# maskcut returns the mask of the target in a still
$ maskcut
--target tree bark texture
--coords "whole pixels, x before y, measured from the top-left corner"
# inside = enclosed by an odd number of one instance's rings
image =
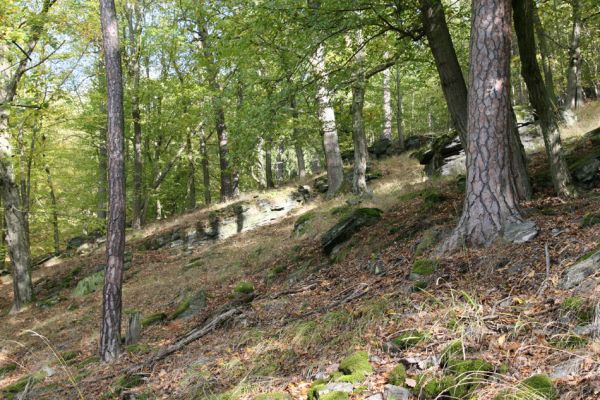
[[[463,212],[457,227],[445,246],[446,250],[456,249],[462,245],[484,246],[489,244],[501,234],[508,223],[522,221],[518,205],[518,197],[511,174],[509,151],[509,135],[513,116],[510,110],[510,95],[511,13],[510,0],[474,0],[473,5],[469,76],[468,115],[467,184]]]
[[[401,78],[401,73],[399,64],[397,64],[395,73],[396,83],[396,115],[397,133],[399,146],[400,150],[403,150],[405,146],[405,142],[403,126],[403,113],[402,106],[403,97],[402,99]]]
[[[121,59],[119,45],[117,17],[113,0],[100,0],[100,13],[107,81],[108,142],[108,185],[109,207],[107,226],[106,256],[107,258],[103,292],[102,315],[99,352],[102,360],[108,362],[115,360],[119,356],[121,340],[122,274],[125,237],[125,211],[124,136],[123,92]]]
[[[572,0],[572,28],[569,49],[569,60],[567,76],[567,84],[565,104],[565,108],[569,110],[577,109],[583,103],[583,98],[581,98],[581,50],[580,46],[581,30],[582,21],[581,20],[581,13],[579,0]]]
[[[363,115],[364,102],[366,83],[364,64],[365,53],[363,36],[361,31],[357,31],[356,36],[356,44],[359,49],[355,55],[356,69],[352,86],[352,104],[351,108],[353,133],[354,155],[353,192],[356,194],[361,194],[368,191],[366,180],[366,170],[368,159],[368,154]],[[390,130],[388,139],[391,139],[391,125]],[[385,87],[384,89],[384,104],[385,102]],[[384,122],[384,134],[385,132],[385,120]]]
[[[386,68],[383,72],[383,115],[382,134],[380,138],[392,140],[392,115],[391,92],[391,68]],[[388,58],[387,53],[383,58]]]
[[[203,179],[203,185],[204,205],[210,205],[212,201],[211,197],[210,182],[209,160],[208,158],[207,139],[205,133],[204,127],[200,127],[199,133],[200,149],[201,164]]]
[[[557,99],[555,90],[553,74],[551,65],[553,57],[547,42],[546,33],[539,17],[536,5],[534,3],[534,20],[535,28],[539,45],[539,50],[541,58],[544,75],[544,79],[548,95],[554,107],[556,107],[557,103]]]
[[[304,153],[300,139],[301,134],[298,125],[298,111],[297,107],[296,98],[293,94],[290,99],[290,106],[292,114],[292,134],[294,141],[294,146],[297,162],[298,175],[301,179],[306,176],[306,167],[305,162]]]
[[[58,212],[57,203],[51,172],[49,165],[45,165],[45,171],[47,175],[47,180],[52,209],[52,217],[53,235],[53,239],[55,255],[60,253],[59,229],[58,218]]]
[[[441,0],[420,0],[422,22],[440,79],[447,106],[455,128],[458,132],[464,148],[467,148],[467,88],[448,28]]]
[[[106,134],[105,131],[97,150],[98,154],[97,199],[97,208],[96,215],[101,221],[105,221],[107,216],[107,211],[106,198],[107,194],[108,156],[106,144]]]
[[[539,119],[544,141],[552,179],[557,195],[566,198],[572,197],[575,193],[561,143],[560,132],[557,115],[557,111],[554,107],[542,77],[541,71],[537,62],[534,23],[534,5],[533,0],[513,0],[514,22],[520,56],[522,76],[527,86],[530,103]]]
[[[269,189],[274,188],[273,172],[272,163],[272,139],[268,138],[265,142],[265,168],[266,188]]]
[[[188,165],[187,174],[187,196],[186,207],[189,211],[195,209],[196,205],[196,194],[195,171],[195,161],[193,148],[192,141],[192,131],[188,130],[186,137],[186,148]]]
[[[318,118],[321,124],[321,128],[323,139],[323,146],[325,155],[328,184],[327,196],[332,197],[340,188],[343,182],[343,165],[338,140],[338,135],[336,125],[335,113],[331,103],[329,91],[326,86],[325,71],[325,49],[323,44],[320,44],[317,49],[311,60],[314,71],[319,78],[317,85],[317,91],[316,98],[318,106]]]

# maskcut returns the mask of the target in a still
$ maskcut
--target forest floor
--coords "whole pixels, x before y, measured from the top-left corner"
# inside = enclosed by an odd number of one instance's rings
[[[577,328],[593,319],[592,309],[600,296],[598,278],[577,293],[559,288],[563,271],[599,245],[600,224],[586,222],[586,217],[600,212],[600,189],[591,189],[569,202],[551,196],[543,151],[531,156],[535,196],[522,206],[526,216],[541,228],[538,237],[522,245],[500,242],[487,249],[467,249],[451,256],[436,257],[435,248],[454,226],[461,212],[464,177],[425,179],[417,162],[406,155],[373,162],[383,177],[370,183],[375,195],[358,206],[383,209],[382,221],[359,230],[332,258],[323,254],[320,236],[357,207],[346,204],[356,198],[345,194],[328,201],[319,197],[272,224],[184,252],[180,247],[144,251],[139,244],[164,230],[207,217],[210,210],[201,210],[148,227],[128,240],[127,249],[132,252],[131,267],[125,272],[123,292],[124,328],[129,314],[139,311],[143,318],[163,312],[168,318],[144,327],[139,344],[128,346],[119,361],[107,366],[97,359],[101,289],[80,297],[73,293],[77,283],[104,263],[102,251],[67,259],[57,265],[33,271],[38,302],[17,315],[0,315],[0,398],[12,398],[23,389],[31,399],[111,398],[162,399],[252,399],[264,393],[282,392],[262,399],[306,399],[316,378],[334,374],[343,358],[366,350],[372,370],[355,383],[350,399],[362,399],[383,391],[393,369],[402,362],[407,368],[405,386],[424,397],[423,383],[448,376],[439,355],[457,340],[463,357],[485,361],[492,367],[469,382],[472,397],[489,400],[505,390],[518,390],[520,381],[538,373],[555,375],[554,383],[563,399],[597,399],[600,394],[600,341],[577,334]],[[159,351],[233,306],[238,313],[200,338],[158,361],[148,362]],[[579,155],[592,151],[590,143],[581,134],[599,126],[600,104],[593,104],[583,110],[581,124],[569,130],[567,145]],[[205,305],[192,317],[171,319],[179,305],[201,289],[206,293]],[[388,341],[408,332],[420,339],[401,349],[391,348]],[[434,272],[411,281],[411,269],[418,260],[425,260]],[[0,285],[0,310],[10,310],[11,284]],[[255,297],[239,301],[240,282],[252,282]],[[292,186],[256,196],[288,196]],[[576,374],[561,374],[556,371],[576,364]],[[300,233],[293,233],[297,218],[305,220]],[[550,263],[547,269],[546,247]]]

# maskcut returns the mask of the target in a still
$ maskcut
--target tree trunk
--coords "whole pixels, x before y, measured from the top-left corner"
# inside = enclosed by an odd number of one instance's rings
[[[202,169],[203,179],[204,205],[210,205],[212,201],[211,198],[209,164],[208,153],[207,148],[206,137],[204,127],[200,127],[199,133],[201,165]]]
[[[520,55],[522,76],[527,86],[530,101],[540,122],[553,183],[557,195],[566,198],[572,197],[575,193],[561,144],[560,131],[557,118],[557,114],[543,81],[541,72],[536,59],[536,48],[534,32],[534,5],[533,0],[513,0],[514,14],[514,22]]]
[[[58,213],[57,202],[52,179],[49,165],[46,165],[45,168],[49,190],[50,197],[52,208],[52,218],[53,234],[54,248],[55,254],[59,254],[60,252],[59,230],[58,219]]]
[[[464,244],[478,246],[489,245],[501,234],[508,223],[522,221],[518,205],[518,197],[511,172],[509,157],[509,134],[513,116],[510,110],[510,54],[511,18],[510,0],[474,0],[470,49],[469,93],[468,98],[468,131],[469,135],[467,151],[467,186],[462,216],[452,236],[445,244],[445,250],[455,250]]]
[[[404,139],[402,102],[403,101],[402,96],[401,83],[400,66],[398,63],[396,66],[396,111],[397,133],[399,145],[400,150],[404,150],[405,144]]]
[[[343,165],[339,146],[334,109],[333,109],[324,76],[325,72],[325,52],[324,45],[320,44],[311,60],[316,75],[320,78],[318,84],[316,98],[318,105],[318,117],[321,124],[321,128],[323,139],[323,145],[325,156],[328,182],[328,187],[327,196],[332,197],[340,188],[343,182]]]
[[[265,142],[265,166],[266,188],[269,189],[274,188],[274,185],[272,169],[272,139],[268,138]]]
[[[354,157],[353,190],[354,194],[361,194],[368,191],[366,180],[366,170],[368,159],[368,155],[363,115],[364,101],[366,83],[364,65],[364,61],[365,53],[362,33],[359,29],[356,34],[356,43],[358,50],[355,57],[356,63],[356,71],[353,76],[354,80],[352,84],[352,104],[351,108],[353,133]],[[385,111],[385,89],[384,87],[384,113]],[[385,132],[385,116],[384,118],[384,134]],[[388,95],[389,93],[389,81],[388,83]],[[389,138],[391,139],[391,128]]]
[[[551,66],[552,60],[552,54],[547,43],[546,34],[538,14],[536,5],[534,3],[534,22],[539,44],[539,48],[544,74],[546,89],[548,95],[554,107],[557,105],[557,99],[554,84],[553,74]]]
[[[229,169],[228,150],[228,134],[225,123],[225,113],[220,98],[213,97],[213,106],[215,109],[215,113],[216,129],[218,142],[220,173],[220,181],[221,185],[220,192],[220,201],[225,202],[233,197],[232,182],[232,177]]]
[[[187,191],[187,204],[186,208],[189,210],[195,209],[196,205],[196,195],[195,172],[195,163],[192,142],[192,135],[191,130],[188,130],[186,138],[186,146],[187,154],[188,164]]]
[[[108,141],[108,184],[109,206],[107,230],[106,255],[107,259],[104,283],[102,310],[102,321],[99,352],[102,360],[108,362],[115,360],[119,356],[121,339],[122,274],[125,237],[125,214],[124,135],[123,92],[121,59],[119,47],[117,17],[113,0],[100,0],[100,16],[102,31],[107,81]]]
[[[142,223],[143,194],[142,191],[143,166],[142,149],[142,132],[140,119],[139,98],[137,94],[135,94],[136,88],[134,83],[134,93],[132,96],[132,112],[134,136],[134,155],[133,178],[133,195],[132,220],[132,225],[133,229],[141,229]],[[138,85],[139,87],[139,73],[138,76]]]
[[[383,72],[383,125],[381,138],[391,140],[392,138],[392,115],[391,92],[391,68],[386,68]],[[387,54],[384,57],[386,60],[389,56]]]
[[[298,112],[295,95],[292,95],[290,99],[290,105],[292,113],[292,122],[293,126],[292,130],[292,134],[294,141],[294,146],[297,162],[298,176],[303,179],[306,175],[306,169],[304,156],[304,152],[302,146],[300,142],[300,130],[298,127]]]
[[[581,73],[580,69],[581,63],[581,51],[580,47],[581,25],[581,13],[579,0],[572,0],[572,28],[569,49],[569,63],[567,77],[567,89],[565,103],[565,108],[568,110],[573,110],[578,108],[582,104],[583,100],[580,96],[581,90]]]
[[[276,180],[278,185],[282,184],[285,178],[285,165],[283,155],[284,157],[285,147],[283,143],[284,142],[280,142],[277,149],[276,164]]]
[[[440,79],[447,106],[455,127],[459,134],[464,148],[467,148],[467,87],[462,72],[447,25],[441,0],[421,0],[421,15],[422,21],[431,51],[433,55]]]
[[[11,312],[18,312],[26,304],[33,300],[33,290],[30,272],[30,253],[28,237],[26,230],[25,216],[21,208],[19,192],[11,162],[12,156],[12,149],[8,129],[8,112],[3,104],[0,108],[0,180],[2,200],[7,231],[6,239],[13,266],[13,285],[14,293],[13,306]]]

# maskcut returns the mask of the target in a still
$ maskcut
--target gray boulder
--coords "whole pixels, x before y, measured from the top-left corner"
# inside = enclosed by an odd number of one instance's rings
[[[585,279],[594,274],[600,269],[600,250],[587,257],[566,270],[561,280],[560,286],[564,289],[571,289],[582,283]]]
[[[509,223],[505,228],[504,234],[504,238],[508,241],[514,243],[524,243],[529,241],[536,237],[539,231],[534,221],[524,221],[517,223]]]
[[[410,391],[402,387],[397,386],[389,384],[384,385],[384,400],[408,400],[410,397]]]

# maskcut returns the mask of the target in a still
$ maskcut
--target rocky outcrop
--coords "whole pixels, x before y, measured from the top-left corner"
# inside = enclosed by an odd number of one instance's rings
[[[358,208],[327,231],[321,238],[321,244],[325,254],[330,255],[336,247],[351,238],[353,234],[360,230],[363,227],[372,225],[380,220],[383,213],[380,209],[374,208]]]
[[[561,280],[560,285],[563,289],[572,289],[584,282],[590,276],[594,275],[600,271],[600,250],[597,250],[589,256],[586,256],[581,260],[566,270]]]

